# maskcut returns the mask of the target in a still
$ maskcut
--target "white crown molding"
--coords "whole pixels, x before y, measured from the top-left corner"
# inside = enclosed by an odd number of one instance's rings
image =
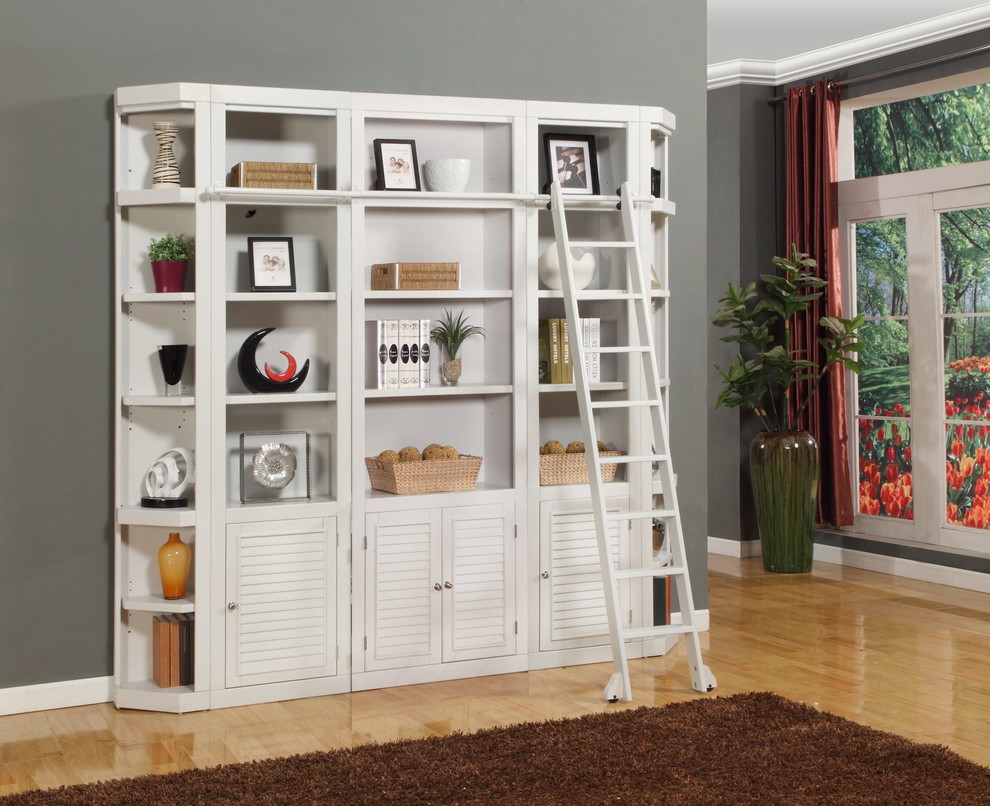
[[[777,61],[739,60],[716,63],[708,66],[708,90],[740,84],[777,86],[801,79],[907,50],[990,27],[990,2],[891,29],[880,33],[855,39],[833,46],[818,49]]]

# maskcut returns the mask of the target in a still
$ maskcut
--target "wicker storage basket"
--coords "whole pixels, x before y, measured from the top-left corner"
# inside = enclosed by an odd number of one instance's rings
[[[371,268],[371,290],[457,290],[460,286],[460,263],[396,263],[374,264]]]
[[[245,162],[241,162],[232,169],[229,180],[230,187],[294,189],[316,190],[316,163],[308,163]]]
[[[429,460],[393,463],[382,463],[375,457],[366,457],[366,464],[373,489],[400,495],[469,490],[475,489],[483,457],[463,455],[458,459]]]
[[[540,455],[540,486],[554,486],[574,484],[587,484],[589,480],[587,470],[586,457],[584,453],[571,453],[567,454],[556,454]],[[617,464],[601,464],[601,477],[603,482],[610,482],[614,480]],[[620,451],[600,451],[599,456],[604,457],[617,456],[622,455]]]

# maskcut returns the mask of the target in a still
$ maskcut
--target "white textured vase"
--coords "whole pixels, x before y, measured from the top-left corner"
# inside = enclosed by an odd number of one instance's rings
[[[541,254],[538,263],[538,276],[547,289],[562,289],[561,269],[559,263],[557,245],[555,241]],[[595,274],[597,263],[595,254],[572,248],[571,253],[575,288],[579,290],[585,288],[589,285]]]
[[[467,159],[440,159],[424,161],[423,173],[428,190],[438,192],[461,192],[465,190],[470,176],[471,161]]]

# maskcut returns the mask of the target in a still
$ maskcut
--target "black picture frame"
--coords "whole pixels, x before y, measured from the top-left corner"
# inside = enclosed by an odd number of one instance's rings
[[[415,140],[393,139],[375,139],[373,143],[377,178],[377,186],[379,190],[394,190],[421,191],[421,185]]]
[[[560,182],[561,192],[565,194],[590,195],[599,195],[600,191],[595,136],[588,134],[558,133],[544,133],[544,152],[548,184],[556,179]]]
[[[294,262],[293,237],[275,236],[248,237],[248,247],[250,286],[251,292],[269,292],[278,291],[291,292],[296,290],[296,280]]]

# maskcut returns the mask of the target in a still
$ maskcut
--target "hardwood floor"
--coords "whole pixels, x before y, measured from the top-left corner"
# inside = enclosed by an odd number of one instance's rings
[[[981,764],[990,766],[990,595],[823,563],[806,575],[765,574],[758,558],[740,560],[712,555],[709,572],[711,631],[704,636],[705,660],[719,681],[711,695],[692,691],[682,643],[665,657],[632,662],[634,703],[609,705],[599,699],[611,667],[603,664],[423,685],[181,715],[116,710],[111,703],[0,717],[0,794],[149,773],[156,773],[390,740],[445,734],[525,721],[573,716],[605,709],[657,704],[764,689],[917,741],[940,743]]]

